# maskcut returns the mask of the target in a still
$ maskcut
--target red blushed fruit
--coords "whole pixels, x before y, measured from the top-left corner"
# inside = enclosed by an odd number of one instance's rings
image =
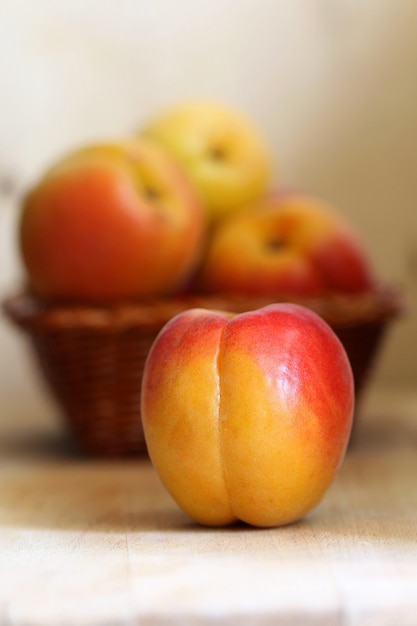
[[[92,146],[74,153],[51,169],[27,196],[23,205],[20,227],[20,244],[22,255],[33,289],[42,296],[82,300],[108,300],[120,298],[135,298],[172,292],[189,275],[198,259],[205,229],[202,207],[184,174],[172,160],[158,147],[144,140]]]
[[[318,503],[331,483],[342,461],[350,433],[354,403],[353,377],[345,350],[331,328],[312,311],[296,305],[277,304],[239,315],[195,309],[182,313],[169,322],[158,336],[148,356],[142,386],[142,417],[149,454],[162,480],[181,507],[192,517],[203,524],[220,525],[240,520],[258,526],[272,526],[286,524],[299,519]]]
[[[374,288],[375,279],[369,258],[364,247],[357,236],[341,216],[316,199],[292,192],[272,194],[260,199],[244,210],[219,224],[212,236],[197,282],[203,290],[210,292],[235,292],[253,295],[270,294],[283,294],[290,296],[308,297],[325,295],[331,293],[363,293]]]

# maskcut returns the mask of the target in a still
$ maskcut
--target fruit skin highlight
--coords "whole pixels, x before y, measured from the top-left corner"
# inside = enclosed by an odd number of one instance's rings
[[[161,144],[183,167],[199,194],[207,213],[209,223],[214,223],[235,212],[264,193],[267,188],[272,175],[272,157],[266,143],[250,120],[239,112],[227,106],[214,102],[201,100],[186,102],[155,115],[139,132]]]
[[[183,171],[161,147],[147,140],[122,141],[88,146],[70,154],[55,164],[32,189],[24,200],[19,227],[19,242],[23,260],[33,290],[44,297],[88,301],[103,301],[144,297],[172,292],[190,275],[199,259],[206,226],[204,214],[201,204]]]
[[[287,524],[301,518],[319,502],[331,483],[343,459],[350,434],[354,404],[354,388],[351,368],[344,348],[328,324],[310,310],[295,304],[274,304],[254,311],[236,315],[202,309],[192,309],[177,315],[160,332],[147,358],[142,385],[142,418],[149,455],[163,483],[182,509],[199,523],[207,525],[227,525],[239,520],[255,526],[267,527]]]
[[[252,295],[271,294],[283,294],[288,296],[313,297],[336,293],[345,294],[359,294],[371,290],[375,285],[376,281],[369,257],[357,234],[342,216],[322,201],[309,195],[293,192],[276,192],[258,199],[244,210],[222,222],[213,234],[197,282],[203,290],[210,292],[243,293]]]

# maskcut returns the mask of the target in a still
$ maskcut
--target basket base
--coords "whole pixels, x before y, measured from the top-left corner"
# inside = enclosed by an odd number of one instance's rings
[[[146,445],[140,417],[140,387],[145,359],[155,337],[155,333],[145,336],[132,330],[118,335],[117,340],[113,336],[97,337],[88,333],[65,333],[58,336],[48,335],[32,338],[35,357],[50,391],[62,409],[67,428],[79,450],[89,456],[123,456],[147,454]]]
[[[46,303],[26,293],[7,299],[3,304],[4,311],[13,323],[28,335],[32,343],[36,358],[46,382],[62,409],[70,432],[78,448],[87,456],[125,456],[146,454],[146,444],[140,416],[142,375],[148,352],[157,334],[168,320],[181,311],[195,307],[231,311],[239,313],[279,301],[286,301],[283,297],[253,298],[235,295],[195,296],[124,304],[105,307]],[[355,382],[356,410],[350,445],[356,441],[360,400],[389,323],[405,311],[404,298],[398,290],[388,287],[358,298],[334,297],[298,302],[319,314],[332,327],[344,346],[351,363]]]

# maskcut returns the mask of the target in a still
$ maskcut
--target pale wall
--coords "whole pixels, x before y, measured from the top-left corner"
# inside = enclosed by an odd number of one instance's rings
[[[212,0],[203,3],[192,0],[65,0],[9,1],[0,2],[0,182],[0,276],[1,298],[17,285],[21,272],[13,240],[19,195],[52,159],[77,143],[126,134],[159,108],[197,96],[218,99],[240,108],[253,118],[269,140],[276,159],[277,181],[286,186],[299,186],[325,197],[349,217],[366,242],[381,277],[405,284],[414,305],[417,291],[416,145],[417,133],[417,3],[412,0],[356,0]],[[27,357],[23,341],[2,320],[0,324],[0,398],[20,395],[24,403],[45,402]],[[416,314],[412,313],[390,333],[374,378],[377,382],[416,383],[417,364],[414,347],[417,330]]]

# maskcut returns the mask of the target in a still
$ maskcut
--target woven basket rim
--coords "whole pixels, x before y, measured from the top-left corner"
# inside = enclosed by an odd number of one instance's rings
[[[102,332],[112,332],[133,329],[156,330],[181,311],[192,308],[201,308],[239,313],[278,302],[292,302],[310,308],[320,315],[330,324],[340,326],[351,326],[360,323],[383,322],[397,317],[405,313],[407,306],[404,294],[398,287],[391,285],[379,285],[375,290],[359,295],[334,295],[311,299],[305,299],[276,295],[253,297],[240,294],[228,294],[204,295],[194,294],[175,297],[157,298],[106,305],[54,302],[48,302],[26,291],[19,292],[6,298],[2,303],[3,311],[12,322],[26,330],[38,333],[71,330],[86,330]]]

